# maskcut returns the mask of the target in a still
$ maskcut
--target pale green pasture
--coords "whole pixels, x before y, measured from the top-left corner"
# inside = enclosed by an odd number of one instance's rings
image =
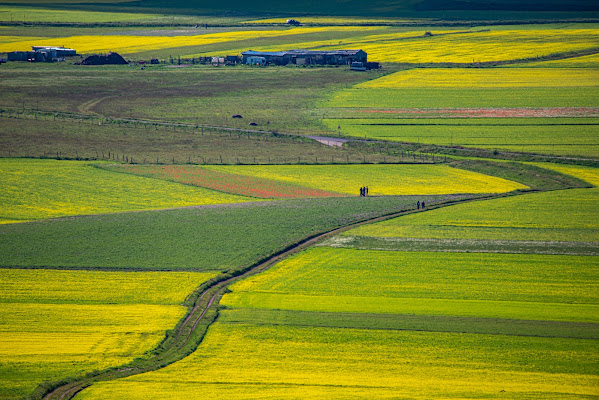
[[[424,213],[408,215],[383,222],[359,227],[343,234],[347,236],[398,237],[452,239],[521,240],[540,241],[568,241],[599,242],[599,208],[599,189],[576,189],[572,190],[528,194],[521,196],[467,203],[439,209],[429,210]]]
[[[0,21],[19,22],[50,22],[73,23],[95,23],[118,22],[158,19],[156,15],[152,14],[115,12],[68,10],[64,9],[60,10],[48,8],[44,8],[17,6],[0,6]],[[161,17],[166,18],[163,14]]]
[[[495,335],[321,328],[217,323],[210,329],[200,348],[190,356],[161,370],[116,381],[95,384],[77,395],[76,400],[106,399],[157,400],[167,398],[176,400],[193,398],[200,393],[203,399],[282,399],[351,399],[356,398],[383,399],[400,398],[421,399],[442,398],[446,399],[487,398],[517,399],[530,398],[558,398],[581,399],[593,397],[597,386],[596,341]]]
[[[485,119],[481,118],[459,119],[450,118],[440,119],[405,119],[401,118],[391,119],[325,119],[325,124],[331,131],[341,126],[340,133],[353,137],[391,141],[449,146],[456,145],[478,148],[560,155],[595,156],[599,155],[599,120],[595,118],[580,118],[576,120],[569,118],[535,119],[505,118]],[[362,116],[369,116],[365,112]]]
[[[556,171],[561,173],[570,175],[583,180],[595,186],[599,186],[599,168],[588,167],[573,165],[569,165],[550,163],[534,163],[534,165],[544,168]]]
[[[494,254],[407,252],[321,248],[311,249],[281,263],[264,273],[232,285],[232,292],[223,298],[222,304],[233,307],[282,309],[316,311],[475,316],[479,317],[542,320],[599,321],[599,287],[596,282],[599,272],[598,258],[555,255]]]
[[[509,68],[592,68],[596,69],[599,68],[599,54],[590,54],[592,55],[581,56],[557,60],[545,61],[521,64],[510,65]]]
[[[378,108],[451,108],[528,107],[596,107],[599,102],[599,90],[595,87],[584,87],[570,88],[566,87],[508,88],[440,88],[411,88],[391,89],[351,88],[334,92],[327,102],[322,103],[322,107],[343,108],[363,108],[367,109]]]
[[[369,313],[411,315],[422,315],[517,320],[542,321],[563,321],[593,323],[599,323],[599,305],[532,302],[477,300],[429,299],[419,298],[396,298],[342,295],[331,296],[327,295],[304,295],[273,293],[244,293],[228,295],[222,304],[232,307],[300,311],[343,313]]]

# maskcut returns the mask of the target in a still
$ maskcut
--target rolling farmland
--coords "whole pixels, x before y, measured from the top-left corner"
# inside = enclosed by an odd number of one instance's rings
[[[354,89],[339,93],[328,103],[343,118],[335,118],[334,113],[324,122],[331,130],[338,126],[343,134],[355,137],[431,145],[452,146],[458,145],[474,148],[497,149],[528,153],[593,157],[597,155],[597,139],[599,135],[597,128],[597,70],[593,68],[471,68],[427,68],[405,70],[357,85]]]
[[[227,307],[209,331],[201,347],[189,358],[156,372],[93,386],[79,395],[77,399],[118,398],[125,392],[141,398],[159,399],[167,392],[179,399],[199,390],[209,399],[226,395],[243,399],[259,390],[262,396],[292,398],[307,396],[318,398],[385,398],[399,394],[413,398],[478,398],[482,395],[494,398],[558,397],[581,398],[594,395],[597,386],[596,339],[599,335],[597,289],[597,256],[520,254],[514,252],[477,254],[466,248],[453,253],[440,253],[343,248],[346,238],[407,219],[445,213],[462,217],[464,229],[476,230],[475,212],[483,219],[496,215],[497,225],[513,220],[514,228],[528,225],[521,216],[533,206],[539,213],[529,219],[529,227],[559,242],[580,232],[596,242],[596,210],[582,203],[579,209],[552,210],[561,201],[535,201],[537,196],[562,195],[561,191],[466,204],[407,216],[370,226],[364,226],[286,260],[261,274],[234,284],[221,303]],[[545,228],[561,224],[553,218],[556,214],[563,218],[563,228],[545,232]],[[522,239],[519,229],[507,228],[512,240]],[[519,199],[525,212],[509,203]],[[594,193],[597,189],[581,189],[576,191]],[[577,214],[582,210],[588,212],[587,217]]]
[[[599,93],[597,89],[598,15],[594,4],[544,2],[544,11],[530,11],[541,5],[492,3],[501,10],[458,9],[464,2],[445,3],[441,12],[431,3],[293,3],[227,1],[212,5],[189,2],[81,3],[50,2],[0,5],[0,53],[46,44],[75,47],[80,54],[118,51],[132,62],[121,66],[77,66],[78,57],[52,63],[6,62],[0,69],[0,399],[246,399],[393,399],[595,399],[599,385],[599,263],[598,162]],[[362,49],[382,67],[364,72],[350,70],[347,65],[210,66],[210,56],[233,56],[249,49],[275,51],[295,48],[314,50]],[[287,18],[300,18],[302,27],[285,25]],[[357,196],[362,186],[370,188],[368,197]]]

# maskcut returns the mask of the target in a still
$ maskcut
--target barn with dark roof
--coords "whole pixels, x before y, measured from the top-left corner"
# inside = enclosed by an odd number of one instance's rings
[[[342,50],[322,51],[300,50],[291,50],[275,52],[264,52],[249,50],[242,53],[243,64],[252,64],[254,60],[262,58],[267,64],[282,65],[292,64],[301,65],[351,65],[352,62],[367,62],[367,53],[362,50]]]

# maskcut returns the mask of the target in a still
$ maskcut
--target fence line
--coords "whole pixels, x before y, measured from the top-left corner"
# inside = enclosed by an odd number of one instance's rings
[[[157,157],[156,164],[181,164],[205,164],[250,165],[303,164],[363,164],[384,163],[388,164],[407,163],[433,163],[446,161],[446,156],[434,153],[401,149],[396,146],[377,142],[370,150],[373,154],[363,155],[359,158],[355,155],[332,155],[330,159],[314,156],[298,156],[297,162],[291,157],[275,157],[271,156],[261,157],[222,156],[210,158],[202,155],[195,155],[195,162],[190,155],[186,153],[187,161],[182,162],[175,160],[171,155],[171,161],[165,157],[161,160]],[[270,135],[279,135],[292,138],[296,137],[305,138],[303,135],[299,135],[265,131],[185,123],[104,117],[66,112],[53,112],[23,107],[10,107],[0,108],[0,117],[8,118],[44,120],[67,120],[73,122],[96,124],[101,126],[111,124],[124,125],[128,128],[145,130],[162,127],[167,131],[181,129],[199,135],[209,134],[210,132],[227,133],[232,138],[234,133],[240,138],[247,133],[249,139],[251,134]],[[132,156],[128,154],[116,154],[112,150],[99,152],[87,151],[87,154],[76,149],[74,154],[67,154],[60,151],[46,151],[42,154],[21,154],[20,157],[83,160],[110,160],[134,164],[147,163],[147,157]],[[7,149],[2,157],[16,157],[16,153]]]

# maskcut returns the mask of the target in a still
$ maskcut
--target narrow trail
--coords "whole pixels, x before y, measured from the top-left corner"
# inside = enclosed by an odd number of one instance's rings
[[[98,115],[97,113],[93,111],[93,107],[94,109],[98,104],[107,99],[117,97],[115,96],[103,96],[105,97],[97,98],[93,99],[89,101],[83,103],[78,106],[78,111],[84,114],[91,114]]]
[[[177,325],[174,338],[167,347],[164,347],[152,357],[145,360],[145,366],[139,367],[132,364],[106,370],[100,372],[57,387],[43,396],[43,400],[66,400],[74,398],[78,393],[96,382],[114,380],[163,368],[188,356],[202,341],[204,336],[196,338],[197,343],[192,342],[200,323],[204,321],[208,322],[206,330],[211,322],[207,320],[206,315],[217,306],[220,299],[230,284],[262,272],[281,261],[322,241],[345,231],[359,226],[383,221],[405,215],[432,210],[469,202],[489,200],[502,197],[515,196],[538,191],[514,192],[474,196],[469,198],[447,200],[439,203],[429,205],[426,210],[406,209],[355,222],[305,238],[293,244],[273,255],[255,264],[239,275],[230,277],[223,277],[221,281],[216,281],[204,288],[197,298],[192,308],[181,323]]]

